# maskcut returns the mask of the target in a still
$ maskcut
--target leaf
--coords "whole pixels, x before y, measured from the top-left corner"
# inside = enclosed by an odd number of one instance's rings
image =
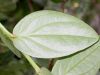
[[[34,57],[41,58],[53,58],[65,56],[69,55],[76,52],[84,49],[90,46],[96,42],[97,42],[98,38],[99,38],[97,34],[92,28],[82,21],[74,17],[60,12],[47,10],[42,10],[44,11],[38,11],[30,14],[21,20],[15,27],[13,31],[15,38],[12,39],[14,44],[16,48],[22,52]]]
[[[1,23],[0,24],[0,37],[3,42],[13,53],[19,57],[21,57],[21,54],[16,48],[13,44],[13,43],[11,39],[13,36],[12,34],[5,29]]]
[[[56,62],[53,68],[52,73],[54,75],[96,75],[96,72],[97,74],[99,67],[100,69],[100,41],[94,45],[91,47],[90,47],[84,51],[70,57],[64,58],[66,59],[59,60]]]
[[[47,69],[43,67],[43,69],[42,67],[39,73],[39,75],[52,75],[50,71]]]

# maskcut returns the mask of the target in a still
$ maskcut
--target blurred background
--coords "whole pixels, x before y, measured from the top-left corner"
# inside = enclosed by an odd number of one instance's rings
[[[76,17],[81,19],[87,23],[96,30],[97,33],[100,34],[100,0],[0,0],[0,21],[11,33],[14,27],[20,19],[21,19],[26,15],[32,12],[36,12],[35,11],[47,9],[48,10],[54,10],[63,12],[67,14],[70,14]],[[21,59],[17,57],[6,47],[5,46],[0,39],[0,75],[34,75],[33,69],[24,58]],[[48,66],[48,62],[49,64],[48,60],[40,59],[33,59],[41,66],[49,67]],[[97,74],[100,75],[100,73]]]

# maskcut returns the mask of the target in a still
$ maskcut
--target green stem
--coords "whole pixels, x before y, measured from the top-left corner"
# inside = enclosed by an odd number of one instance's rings
[[[35,70],[38,74],[40,70],[40,69],[37,65],[32,59],[29,55],[23,54],[25,57],[29,62]]]
[[[13,37],[14,39],[14,35],[10,33],[10,32],[6,30],[4,26],[0,23],[0,37],[1,39],[7,47],[13,51],[14,53],[20,57],[19,52],[20,51],[16,51],[18,50],[13,46],[12,39]],[[25,57],[29,62],[38,74],[39,70],[40,72],[40,69],[37,65],[32,59],[31,57],[25,54],[23,54]]]
[[[19,51],[17,50],[13,44],[12,40],[14,37],[15,36],[11,33],[0,23],[0,37],[2,41],[5,45],[6,46],[15,54],[19,57],[21,57],[21,55]]]
[[[14,37],[9,31],[8,32],[6,28],[5,30],[5,28],[0,22],[0,35],[2,38],[2,35],[6,35],[4,36],[11,38],[9,37]]]

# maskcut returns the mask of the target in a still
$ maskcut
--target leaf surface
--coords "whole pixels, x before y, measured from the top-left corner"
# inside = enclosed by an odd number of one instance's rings
[[[82,21],[74,17],[60,12],[47,10],[42,10],[44,11],[38,11],[30,14],[21,20],[15,27],[13,31],[14,36],[15,34],[15,39],[14,37],[13,42],[16,48],[22,52],[23,52],[31,56],[39,58],[53,58],[60,57],[64,56],[69,55],[76,52],[84,49],[90,46],[96,42],[97,42],[98,38],[99,38],[97,34],[92,28]]]
[[[98,71],[100,67],[100,40],[98,43],[89,48],[84,51],[70,57],[68,57],[64,59],[58,60],[55,64],[52,71],[53,75],[96,75],[96,74]]]

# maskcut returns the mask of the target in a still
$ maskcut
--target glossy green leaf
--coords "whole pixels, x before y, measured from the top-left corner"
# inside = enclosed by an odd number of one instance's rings
[[[38,75],[52,75],[50,71],[47,69],[43,67],[43,69],[42,67]]]
[[[64,58],[66,59],[59,60],[56,62],[54,66],[52,71],[53,75],[96,75],[96,74],[98,71],[100,67],[100,41],[94,45],[91,47],[90,47],[84,51],[70,57]]]
[[[15,38],[13,38],[13,42],[16,48],[22,52],[34,57],[43,58],[52,58],[66,56],[76,52],[84,49],[90,46],[96,42],[97,42],[98,38],[99,38],[97,34],[92,28],[82,21],[74,17],[60,12],[47,10],[42,10],[44,11],[38,11],[30,14],[21,20],[15,27],[13,31]]]

